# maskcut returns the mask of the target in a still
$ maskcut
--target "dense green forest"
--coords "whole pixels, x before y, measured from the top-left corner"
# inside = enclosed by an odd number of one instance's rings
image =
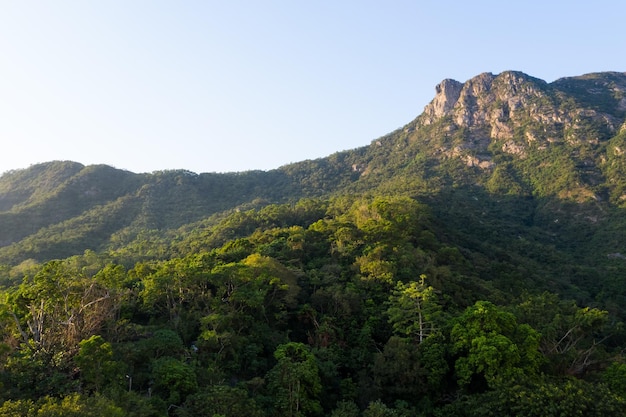
[[[422,416],[626,416],[626,321],[625,160],[626,74],[604,73],[564,79],[549,84],[520,73],[509,72],[498,75],[483,74],[463,84],[445,80],[435,99],[416,120],[365,147],[264,172],[205,174],[177,171],[136,174],[104,166],[86,167],[74,162],[50,162],[0,176],[0,414],[8,416],[322,416],[345,417]],[[454,102],[437,105],[442,96]]]

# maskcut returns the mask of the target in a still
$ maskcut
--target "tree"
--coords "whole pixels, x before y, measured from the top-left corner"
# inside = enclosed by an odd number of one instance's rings
[[[115,293],[94,280],[74,271],[61,261],[51,261],[43,266],[32,280],[26,279],[12,295],[10,301],[13,306],[12,315],[23,342],[37,350],[41,350],[51,353],[59,351],[75,351],[79,341],[87,338],[99,332],[107,321],[111,320],[119,308],[119,298]]]
[[[427,391],[426,382],[426,370],[422,368],[419,355],[419,349],[408,339],[396,336],[392,336],[386,344],[382,353],[377,354],[374,363],[373,370],[374,380],[382,395],[382,399],[386,401],[400,399],[408,401],[414,401],[420,398]]]
[[[331,417],[359,417],[360,411],[357,405],[352,401],[344,401],[346,400],[338,402],[335,408],[332,412]]]
[[[303,343],[290,342],[277,347],[274,356],[278,362],[269,372],[267,376],[269,389],[275,401],[274,407],[277,416],[294,417],[319,415],[322,411],[318,398],[322,388],[315,357]]]
[[[568,375],[581,375],[590,367],[601,360],[604,347],[602,343],[621,327],[620,323],[609,323],[609,316],[607,311],[588,307],[579,307],[572,301],[563,301],[555,294],[545,292],[537,296],[527,297],[516,307],[515,311],[520,320],[530,325],[542,334],[539,346],[540,351],[549,361],[550,371],[557,374]]]
[[[603,372],[602,377],[603,382],[608,385],[611,390],[622,397],[622,398],[626,398],[626,364],[614,362]]]
[[[121,365],[113,359],[113,352],[112,345],[105,341],[100,335],[94,335],[88,339],[84,340],[79,343],[79,351],[74,359],[80,370],[81,374],[81,378],[84,382],[87,389],[99,392],[105,384],[113,382],[117,378],[119,383],[122,372]]]
[[[151,272],[146,276],[142,277],[143,288],[140,295],[146,310],[152,313],[161,314],[166,314],[170,323],[177,328],[192,316],[191,311],[192,301],[199,301],[204,298],[208,298],[205,278],[202,273],[202,265],[193,258],[182,259],[174,258],[158,265],[157,269]]]
[[[196,393],[189,396],[181,408],[177,410],[176,415],[180,417],[213,417],[217,415],[222,415],[230,417],[263,417],[263,413],[260,407],[248,395],[245,389],[220,385],[214,385],[203,389]]]
[[[0,407],[0,414],[5,417],[35,417],[37,408],[32,400],[8,400],[3,403]]]
[[[125,415],[122,409],[116,405],[110,400],[102,396],[86,396],[75,393],[67,396],[62,399],[58,399],[50,397],[46,397],[42,399],[36,413],[30,414],[34,417],[121,417]]]
[[[196,376],[193,367],[177,359],[170,357],[163,357],[153,361],[152,368],[152,373],[154,380],[154,384],[155,392],[163,397],[170,404],[178,405],[185,401],[186,397],[196,391],[198,387]]]
[[[438,410],[435,416],[472,417],[510,416],[523,417],[620,417],[626,414],[626,402],[623,397],[617,395],[601,383],[591,383],[571,377],[562,379],[520,377],[513,380],[506,381],[502,380],[495,381],[490,390],[484,393],[461,397],[460,399]]]
[[[423,273],[420,277],[419,283],[414,281],[406,284],[399,281],[393,293],[389,298],[389,307],[387,310],[387,314],[395,332],[403,336],[408,337],[420,344],[431,334],[436,330],[436,322],[441,313],[441,309],[438,303],[438,298],[433,287],[427,286],[425,282],[426,277]]]
[[[368,407],[363,411],[363,417],[395,417],[398,415],[394,409],[389,407],[380,400],[376,400],[369,403]]]
[[[456,321],[451,331],[451,340],[454,354],[456,354],[455,369],[459,384],[467,388],[472,382],[472,389],[484,389],[480,381],[491,384],[498,378],[511,379],[521,375],[531,375],[536,374],[543,358],[538,349],[540,337],[539,333],[526,324],[518,324],[514,315],[504,311],[488,301],[477,301],[474,306],[468,307],[465,311]]]

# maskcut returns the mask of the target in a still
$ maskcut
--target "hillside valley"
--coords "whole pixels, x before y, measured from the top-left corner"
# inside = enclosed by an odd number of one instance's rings
[[[2,415],[35,415],[228,416],[422,416],[555,415],[618,416],[626,414],[626,335],[622,327],[626,313],[626,72],[600,72],[546,82],[515,70],[498,74],[484,73],[463,82],[445,79],[435,89],[435,97],[413,121],[363,147],[268,170],[231,173],[200,173],[178,170],[139,174],[103,165],[86,166],[74,161],[51,161],[0,175],[0,400]]]

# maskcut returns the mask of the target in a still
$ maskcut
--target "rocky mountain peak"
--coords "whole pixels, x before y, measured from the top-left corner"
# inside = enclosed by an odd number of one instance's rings
[[[436,95],[430,104],[424,109],[425,124],[429,124],[447,114],[451,111],[458,100],[464,84],[452,79],[446,79],[436,86]]]
[[[446,79],[436,86],[436,96],[425,108],[420,120],[422,125],[430,125],[445,116],[451,116],[457,125],[465,127],[470,127],[492,118],[479,113],[489,111],[494,103],[499,103],[514,110],[518,109],[523,102],[533,97],[541,97],[547,84],[543,81],[531,77],[521,72],[509,71],[496,75],[489,73],[483,73],[463,83],[450,79]]]
[[[574,146],[581,143],[596,144],[616,133],[625,124],[626,106],[626,73],[599,73],[560,79],[551,84],[518,71],[507,71],[499,74],[483,73],[463,83],[454,80],[446,79],[436,86],[436,95],[416,121],[418,126],[439,125],[449,136],[462,131],[462,142],[458,141],[460,136],[456,135],[457,140],[441,150],[443,156],[457,155],[466,159],[469,151],[473,159],[477,155],[488,158],[494,149],[493,144],[503,152],[525,157],[530,149],[540,150],[553,143],[568,143]]]
[[[550,161],[556,155],[572,157],[572,178],[578,179],[569,185],[570,191],[576,187],[579,196],[598,198],[593,188],[604,182],[603,172],[608,169],[608,160],[614,170],[620,163],[612,156],[626,152],[626,146],[617,135],[626,130],[626,73],[604,72],[564,78],[550,83],[518,71],[506,71],[499,74],[482,73],[464,82],[446,79],[437,85],[435,96],[420,115],[404,131],[422,153],[438,161],[458,161],[487,175],[502,171],[511,161],[532,166],[534,160]],[[616,190],[616,199],[626,202],[626,193]]]

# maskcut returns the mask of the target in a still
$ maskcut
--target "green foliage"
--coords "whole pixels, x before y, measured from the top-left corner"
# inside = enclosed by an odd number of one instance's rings
[[[368,406],[363,413],[363,417],[394,417],[398,415],[394,410],[389,407],[379,400],[368,403],[370,404]]]
[[[122,409],[103,396],[98,396],[90,397],[77,394],[73,394],[60,399],[49,397],[45,397],[36,403],[30,400],[24,400],[8,401],[4,402],[0,408],[0,412],[3,416],[14,417],[106,417],[121,417],[126,415]]]
[[[509,163],[503,163],[497,165],[491,176],[486,183],[486,187],[491,193],[501,195],[525,195],[527,192],[523,182],[519,178],[519,174],[515,172],[515,168]]]
[[[374,381],[381,393],[381,397],[388,401],[399,400],[412,401],[425,394],[428,390],[426,386],[426,379],[427,371],[421,361],[420,352],[410,340],[392,336],[385,345],[382,353],[377,355],[372,370]]]
[[[594,366],[601,361],[604,354],[601,342],[613,334],[617,334],[621,326],[619,323],[608,323],[608,312],[594,308],[584,307],[578,307],[575,303],[562,301],[555,294],[545,293],[525,299],[515,310],[520,319],[537,329],[542,335],[539,346],[540,350],[549,361],[550,373],[566,375],[583,374],[589,367]]]
[[[197,380],[193,367],[177,359],[165,356],[154,360],[152,364],[152,373],[154,380],[154,388],[156,393],[161,395],[170,404],[174,404],[178,405],[184,402],[187,396],[196,392],[198,387]]]
[[[88,339],[84,340],[79,343],[79,350],[74,359],[81,372],[81,378],[84,382],[84,389],[99,392],[107,383],[121,385],[122,366],[114,360],[112,345],[105,341],[100,335],[94,335]]]
[[[468,124],[453,113],[432,121],[425,115],[365,147],[264,172],[197,174],[180,170],[138,175],[108,167],[59,162],[39,165],[0,176],[0,394],[2,415],[255,416],[624,415],[623,331],[625,285],[624,156],[624,74],[594,74],[548,84],[520,73],[508,72],[494,78],[484,74],[467,85]]]
[[[527,417],[536,416],[554,417],[595,416],[622,416],[626,410],[626,402],[623,397],[619,396],[612,392],[603,384],[592,384],[579,380],[570,378],[562,380],[535,380],[521,377],[518,381],[499,382],[494,385],[492,390],[483,394],[466,397],[449,406],[442,408],[438,415],[476,417],[480,416],[511,415]]]
[[[241,388],[232,387],[220,385],[214,385],[189,396],[181,408],[176,409],[176,416],[183,417],[213,417],[217,415],[221,415],[229,417],[263,417],[264,414],[260,407],[248,395],[247,391]]]
[[[419,281],[414,281],[407,284],[400,282],[397,283],[396,288],[389,300],[389,307],[387,314],[395,332],[414,339],[420,344],[441,325],[441,307],[437,296],[433,287],[427,286],[425,282],[426,276],[422,274]]]
[[[538,349],[540,336],[536,331],[526,324],[518,324],[514,315],[503,311],[491,303],[479,300],[474,306],[468,308],[457,320],[451,331],[451,339],[453,346],[453,352],[457,357],[455,364],[455,371],[460,384],[465,387],[473,383],[472,389],[480,388],[482,379],[490,386],[500,378],[509,379],[514,379],[522,375],[532,375],[537,373],[541,364],[542,357]]]
[[[3,416],[12,417],[27,417],[36,416],[36,408],[34,402],[31,400],[8,400],[3,403],[0,407],[0,411]]]
[[[352,401],[340,401],[332,412],[331,417],[359,417],[360,411],[357,405]]]
[[[99,394],[131,416],[185,415],[360,415],[428,415],[457,405],[444,405],[448,397],[489,395],[523,374],[538,376],[540,370],[552,376],[591,374],[595,380],[605,379],[616,392],[620,375],[614,368],[599,372],[609,355],[619,358],[619,344],[607,344],[608,336],[620,332],[608,311],[563,301],[553,292],[516,298],[493,287],[507,287],[541,264],[522,257],[532,246],[499,238],[513,250],[506,254],[474,239],[487,239],[491,228],[521,233],[514,220],[520,216],[531,222],[532,201],[521,206],[506,202],[485,207],[489,195],[474,193],[469,204],[464,190],[458,190],[449,201],[464,201],[460,214],[487,209],[509,215],[471,239],[471,225],[461,225],[453,234],[437,220],[442,214],[406,197],[339,198],[323,202],[308,202],[302,218],[295,206],[271,206],[231,218],[255,225],[238,229],[244,235],[207,250],[124,266],[94,252],[25,268],[23,284],[6,290],[0,317],[2,342],[0,379],[7,408],[39,410],[41,398],[66,398],[75,394]],[[484,299],[496,300],[511,308],[497,307]],[[208,245],[198,234],[196,247]],[[51,408],[63,406],[56,399]],[[531,238],[542,240],[539,232]]]
[[[104,417],[120,417],[124,416],[123,410],[106,398],[101,396],[89,397],[85,397],[78,394],[74,394],[64,398],[59,401],[49,398],[41,406],[38,410],[36,416],[39,417]]]
[[[27,277],[12,295],[14,319],[24,343],[32,341],[34,348],[52,354],[63,350],[72,352],[76,350],[80,341],[91,336],[103,328],[116,312],[117,295],[114,291],[110,291],[101,284],[84,276],[82,272],[76,270],[70,262],[51,261],[43,265],[34,278]]]
[[[278,415],[291,417],[300,416],[311,416],[321,414],[322,409],[318,399],[322,387],[319,377],[318,368],[315,358],[304,344],[292,342],[278,346],[274,354],[277,363],[269,372],[267,376],[269,390],[275,403],[274,408]]]
[[[603,372],[602,377],[603,382],[608,386],[611,391],[623,398],[626,398],[626,365],[623,363],[613,363]]]

